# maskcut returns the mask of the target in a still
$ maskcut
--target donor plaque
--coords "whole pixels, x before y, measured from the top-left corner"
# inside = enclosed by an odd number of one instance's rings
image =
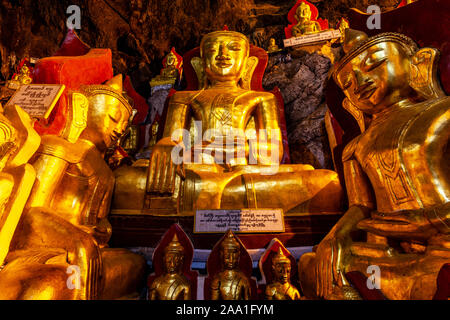
[[[246,209],[226,210],[225,209],[205,210],[197,210],[195,215],[194,228],[194,233],[223,233],[230,229],[234,232],[247,233],[266,233],[283,232],[285,231],[283,211],[282,209],[257,209],[250,208]]]

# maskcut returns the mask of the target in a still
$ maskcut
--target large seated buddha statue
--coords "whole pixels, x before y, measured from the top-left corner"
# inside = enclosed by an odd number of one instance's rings
[[[440,87],[436,72],[437,50],[430,48],[419,49],[411,39],[399,33],[383,33],[370,37],[361,32],[347,28],[344,45],[345,56],[335,67],[333,75],[336,82],[344,92],[348,101],[370,118],[370,123],[366,130],[347,145],[342,157],[350,208],[322,241],[314,252],[303,255],[299,262],[299,271],[302,288],[308,298],[320,297],[329,299],[350,297],[352,293],[346,273],[358,272],[368,276],[387,299],[432,299],[441,267],[450,261],[450,169],[449,165],[450,111],[450,98],[444,94]]]
[[[132,109],[128,102],[122,95],[122,76],[116,76],[103,85],[87,85],[72,93],[69,97],[70,105],[68,125],[61,135],[42,135],[39,148],[30,161],[36,173],[36,180],[33,185],[18,227],[15,232],[5,264],[0,272],[0,299],[111,299],[129,296],[136,292],[139,284],[143,279],[145,262],[142,257],[124,249],[108,248],[107,243],[111,235],[111,227],[107,219],[114,182],[114,176],[104,160],[104,155],[108,147],[112,146],[126,128]]]
[[[228,31],[216,31],[203,36],[200,47],[200,57],[191,61],[197,74],[200,86],[198,90],[177,92],[170,98],[163,136],[153,148],[149,166],[139,167],[121,167],[115,171],[116,183],[113,205],[114,209],[144,209],[154,213],[191,215],[198,209],[282,208],[286,213],[323,212],[339,212],[341,207],[342,191],[336,172],[314,168],[310,165],[296,164],[280,164],[283,152],[277,100],[273,93],[251,90],[248,85],[258,58],[254,56],[249,57],[249,41],[242,33]]]

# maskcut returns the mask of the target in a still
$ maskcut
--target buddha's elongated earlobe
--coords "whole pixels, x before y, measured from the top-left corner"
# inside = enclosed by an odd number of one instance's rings
[[[439,83],[437,72],[439,56],[439,50],[432,48],[422,48],[414,54],[414,55],[411,59],[411,68],[409,82],[410,86],[425,99],[429,99],[441,97],[445,95]]]
[[[242,88],[247,90],[251,90],[251,82],[253,75],[254,72],[259,61],[257,57],[255,56],[251,56],[246,59],[246,63],[245,68],[242,74],[241,80],[241,84]]]
[[[198,89],[202,89],[206,88],[207,84],[207,80],[203,64],[202,59],[199,57],[195,57],[191,59],[191,65],[192,65],[197,76],[198,82]]]

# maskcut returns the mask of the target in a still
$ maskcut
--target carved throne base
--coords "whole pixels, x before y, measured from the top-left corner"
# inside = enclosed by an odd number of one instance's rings
[[[164,233],[169,229],[172,224],[176,223],[180,224],[192,240],[195,249],[212,249],[213,245],[223,236],[223,233],[207,233],[197,234],[193,232],[194,228],[194,220],[193,216],[160,216],[145,214],[137,214],[132,211],[121,210],[121,213],[115,212],[108,217],[113,229],[112,237],[109,243],[111,247],[156,247]],[[281,233],[238,233],[239,237],[247,249],[252,249],[263,248],[275,237],[279,239],[286,247],[291,247],[312,246],[318,244],[340,218],[342,213],[303,213],[305,214],[287,215],[284,216],[285,228],[285,232]]]

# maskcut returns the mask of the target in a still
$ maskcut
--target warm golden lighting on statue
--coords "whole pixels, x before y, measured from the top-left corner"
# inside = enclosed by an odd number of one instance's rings
[[[222,264],[222,271],[217,274],[212,280],[211,285],[211,300],[249,300],[251,297],[251,288],[249,279],[239,269],[240,249],[240,245],[231,231],[228,231],[225,236],[225,239],[222,241],[220,251],[220,260]]]
[[[187,278],[182,273],[181,269],[183,265],[184,255],[184,249],[178,240],[177,236],[175,234],[172,240],[164,250],[164,256],[163,261],[165,265],[165,273],[154,280],[149,289],[149,300],[191,300],[191,285]]]
[[[123,297],[134,293],[143,275],[144,262],[143,258],[124,249],[108,249],[107,243],[111,235],[111,227],[107,219],[114,181],[113,174],[103,159],[106,150],[118,140],[125,129],[132,111],[130,106],[121,94],[122,90],[122,76],[111,79],[106,85],[93,85],[83,87],[72,96],[71,109],[71,118],[62,136],[43,135],[41,145],[30,162],[36,172],[36,180],[33,186],[24,211],[20,229],[16,230],[13,243],[6,259],[6,265],[0,273],[0,299],[109,299]],[[75,273],[80,287],[74,290],[68,283],[69,276],[67,272],[69,266]]]
[[[267,285],[265,292],[266,299],[271,300],[296,300],[300,299],[300,295],[298,290],[290,283],[291,273],[291,262],[289,258],[285,255],[280,247],[275,255],[272,260],[272,270],[274,277],[274,281],[270,284]]]
[[[335,67],[334,78],[345,94],[349,102],[372,119],[365,131],[346,146],[343,155],[346,184],[350,207],[347,212],[319,245],[316,252],[303,255],[300,260],[299,269],[303,288],[307,296],[316,296],[328,298],[344,298],[348,287],[345,272],[358,271],[366,275],[368,266],[372,265],[380,267],[380,289],[388,299],[431,299],[436,289],[436,278],[441,267],[450,260],[450,172],[449,168],[450,98],[444,95],[438,84],[435,65],[437,50],[429,48],[418,49],[412,40],[400,34],[384,33],[369,38],[363,33],[347,28],[344,43],[345,56]]]
[[[113,209],[143,209],[139,205],[145,196],[145,209],[153,213],[192,214],[198,209],[282,208],[286,212],[339,212],[342,198],[342,190],[336,173],[328,170],[316,170],[308,164],[280,165],[283,150],[276,97],[272,93],[250,90],[250,84],[253,72],[258,62],[257,57],[249,56],[249,41],[243,34],[229,31],[216,31],[203,36],[200,47],[200,58],[195,58],[191,61],[199,79],[200,89],[195,91],[178,91],[170,98],[163,138],[154,145],[147,174],[139,173],[132,167],[123,167],[118,170]],[[136,185],[136,173],[139,185],[146,184],[145,194]]]
[[[320,24],[316,21],[311,20],[312,13],[309,5],[305,2],[301,2],[296,11],[295,17],[298,22],[292,29],[292,33],[294,37],[298,37],[304,35],[321,32]]]

